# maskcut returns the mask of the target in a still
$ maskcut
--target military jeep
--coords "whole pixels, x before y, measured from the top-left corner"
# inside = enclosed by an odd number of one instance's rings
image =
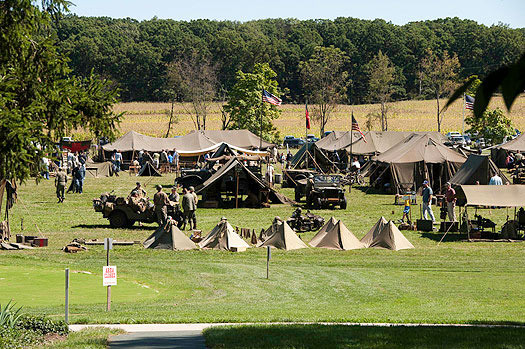
[[[154,206],[147,198],[143,198],[144,210],[140,210],[133,206],[127,198],[119,197],[110,193],[103,193],[99,199],[93,199],[93,207],[96,212],[102,212],[104,218],[108,219],[111,227],[115,228],[132,227],[136,222],[153,223],[158,220],[154,211]],[[183,215],[178,206],[176,207],[168,206],[168,216],[177,221],[177,225],[180,229],[183,223]]]
[[[338,206],[342,209],[346,209],[347,203],[345,196],[345,190],[342,186],[342,177],[339,175],[331,175],[319,174],[314,176],[313,181],[313,186],[309,193],[305,191],[306,199],[306,205],[310,208],[326,208]]]

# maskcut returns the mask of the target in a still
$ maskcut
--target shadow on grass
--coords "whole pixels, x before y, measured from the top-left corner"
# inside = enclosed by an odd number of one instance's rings
[[[204,331],[207,347],[212,348],[354,348],[468,348],[476,347],[481,348],[522,348],[525,341],[525,331],[521,328],[509,328],[505,327],[491,328],[439,326],[435,327],[427,326],[399,326],[387,327],[332,325],[319,325],[263,325],[212,327]]]
[[[468,238],[467,234],[463,233],[450,233],[450,232],[444,237],[442,242],[453,242],[464,241]],[[427,238],[434,241],[439,242],[442,238],[444,234],[443,232],[437,232],[433,233],[429,232],[425,232],[421,234],[422,237]]]
[[[120,229],[118,228],[113,228],[109,225],[97,224],[79,224],[71,227],[72,228],[95,229]],[[144,225],[140,226],[136,225],[134,225],[130,227],[121,228],[123,229],[134,230],[156,230],[158,226],[154,225]]]

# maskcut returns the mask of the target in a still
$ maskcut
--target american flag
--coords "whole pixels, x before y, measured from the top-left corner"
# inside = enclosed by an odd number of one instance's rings
[[[469,110],[473,110],[474,108],[474,106],[475,98],[472,97],[468,95],[465,95],[465,109]]]
[[[306,112],[305,110],[306,124],[306,129],[310,129],[311,127],[309,113],[308,109],[307,104],[305,104]]]
[[[364,135],[360,129],[360,128],[357,121],[356,120],[352,111],[352,131],[358,131],[361,135],[363,139],[364,142],[367,143],[366,139]]]
[[[262,94],[262,101],[265,102],[269,103],[273,105],[280,106],[282,102],[282,100],[276,96],[263,89]]]

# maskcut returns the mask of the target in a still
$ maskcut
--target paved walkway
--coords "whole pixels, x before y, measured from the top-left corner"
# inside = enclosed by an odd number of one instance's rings
[[[262,325],[281,324],[314,324],[337,325],[360,326],[374,326],[381,327],[402,326],[413,327],[420,326],[443,327],[447,326],[458,327],[503,328],[525,328],[523,325],[495,325],[473,324],[435,324],[413,323],[344,323],[322,322],[278,322],[274,323],[205,323],[183,324],[110,324],[88,325],[69,325],[70,331],[79,331],[86,328],[97,327],[102,327],[122,329],[127,332],[126,334],[114,336],[109,339],[109,348],[154,348],[158,349],[169,348],[190,348],[205,349],[205,342],[202,332],[205,328],[218,326],[231,325],[247,325],[258,324]]]

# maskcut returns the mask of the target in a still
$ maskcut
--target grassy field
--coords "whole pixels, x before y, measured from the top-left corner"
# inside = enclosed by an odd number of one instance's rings
[[[325,325],[254,325],[252,326],[235,326],[213,327],[205,330],[206,344],[209,348],[229,348],[233,349],[240,348],[474,348],[525,348],[525,334],[524,329],[492,328],[424,327],[372,327]]]
[[[115,248],[111,254],[111,263],[118,266],[118,285],[112,288],[113,304],[111,313],[105,312],[105,289],[102,285],[101,274],[105,259],[103,247],[95,246],[77,254],[66,254],[60,249],[73,238],[98,238],[111,237],[122,240],[143,240],[155,230],[155,225],[125,229],[110,229],[106,220],[92,209],[91,199],[97,197],[104,191],[115,190],[117,194],[127,195],[137,179],[124,174],[119,177],[88,179],[85,185],[85,193],[67,195],[65,204],[56,204],[53,182],[29,183],[19,188],[20,202],[9,212],[13,235],[21,232],[22,217],[25,235],[42,235],[49,238],[50,247],[26,251],[0,251],[0,304],[12,299],[29,312],[46,314],[56,318],[63,318],[63,271],[67,266],[72,270],[71,283],[70,320],[77,323],[222,322],[313,321],[479,323],[525,323],[523,288],[525,276],[522,271],[525,260],[524,243],[467,243],[458,234],[450,234],[438,247],[439,233],[404,232],[416,248],[397,252],[374,249],[339,251],[312,248],[288,252],[274,250],[269,281],[265,277],[265,250],[254,248],[242,253],[232,253],[220,251],[189,251],[179,252],[142,249],[141,245]],[[355,188],[348,194],[349,204],[348,210],[318,210],[327,220],[332,215],[342,220],[358,238],[362,237],[383,214],[387,219],[399,219],[402,214],[402,206],[393,206],[393,196],[369,194]],[[208,233],[222,215],[227,216],[232,225],[259,230],[269,226],[274,216],[288,217],[294,211],[290,206],[275,205],[268,209],[242,209],[234,210],[198,209],[199,227]],[[151,196],[155,184],[171,185],[173,176],[152,179],[146,187]],[[499,224],[505,220],[506,209],[482,212]],[[306,233],[302,238],[308,242],[314,233]],[[285,188],[284,192],[291,197],[292,191]]]
[[[152,136],[165,136],[169,118],[167,112],[172,106],[167,103],[121,103],[116,105],[114,111],[126,113],[120,128],[122,134],[132,130]],[[436,120],[436,100],[418,101],[413,101],[402,101],[389,104],[389,130],[406,131],[431,131],[437,129]],[[367,115],[379,111],[379,106],[374,104],[354,105],[356,106],[340,105],[326,126],[326,130],[350,130],[349,116],[353,112],[362,129],[366,130]],[[282,136],[290,134],[298,136],[304,136],[304,105],[282,105],[282,116],[273,122]],[[172,129],[171,135],[183,135],[195,129],[187,107],[177,104],[173,110],[178,122]],[[462,123],[462,101],[457,101],[446,112],[442,127],[442,132],[455,131],[461,131]],[[525,130],[525,96],[523,95],[517,99],[509,116],[517,129]],[[207,129],[221,129],[221,115],[217,104],[212,106],[207,122]],[[495,98],[491,103],[490,108],[499,108],[506,110],[501,98]],[[319,124],[314,120],[311,133],[319,133]],[[377,122],[373,125],[372,130],[379,130],[380,126]],[[441,106],[445,104],[446,100],[440,100]],[[465,112],[467,117],[469,112]]]

